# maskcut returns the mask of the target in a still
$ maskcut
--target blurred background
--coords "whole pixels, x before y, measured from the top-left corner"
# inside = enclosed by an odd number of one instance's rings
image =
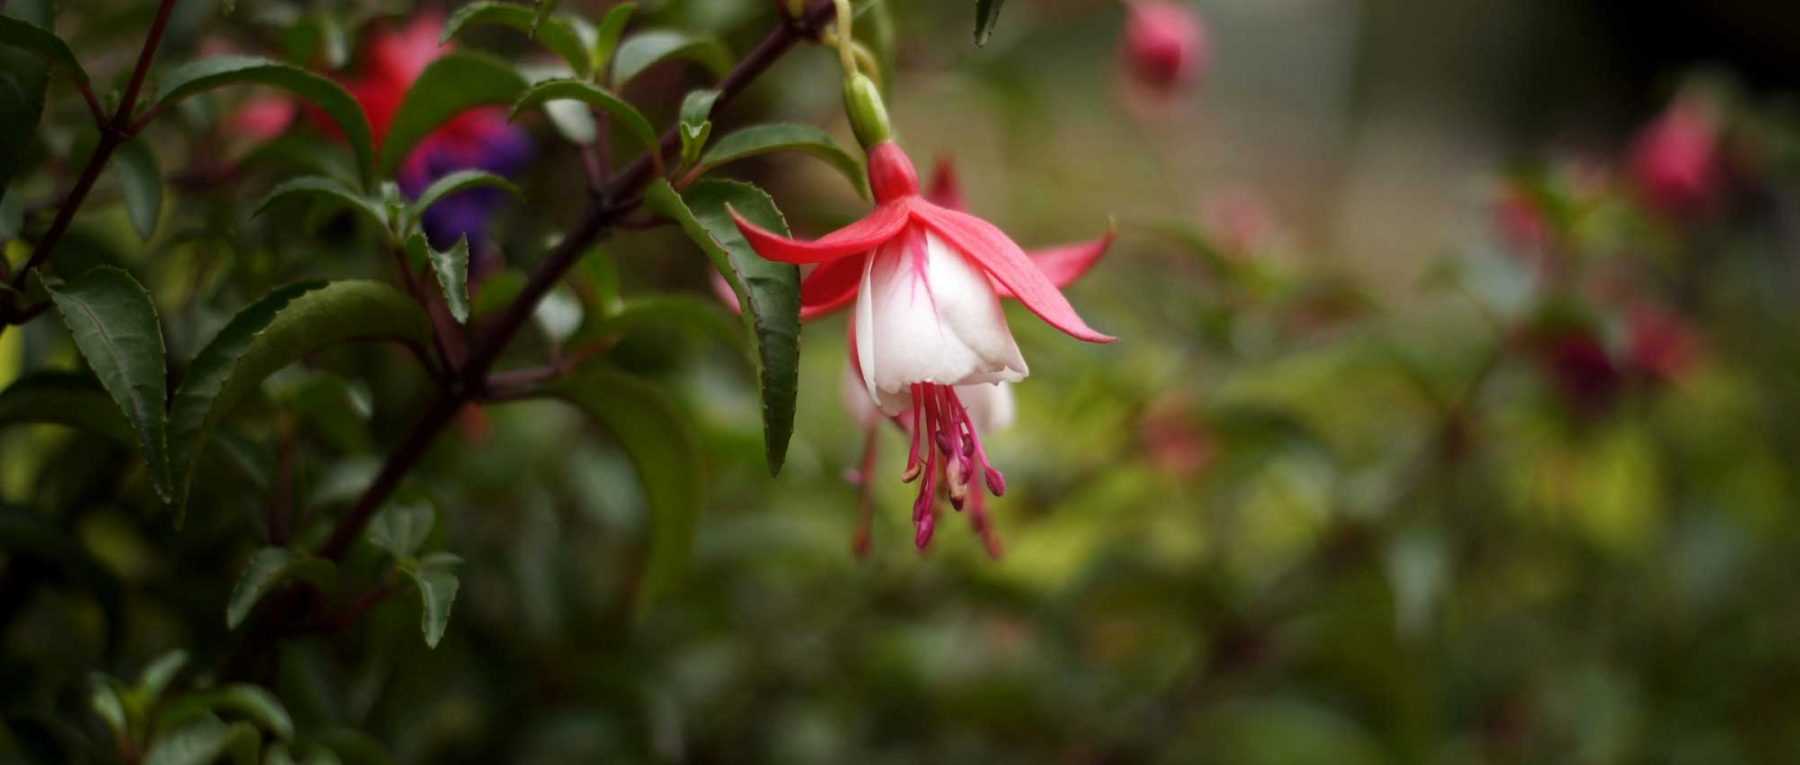
[[[630,461],[610,439],[553,402],[471,410],[413,479],[437,509],[436,543],[466,560],[449,634],[425,651],[413,596],[393,597],[345,632],[294,640],[244,673],[275,690],[303,733],[383,750],[396,762],[1740,763],[1800,760],[1800,491],[1793,468],[1800,445],[1800,126],[1790,98],[1800,84],[1800,5],[1752,0],[1196,0],[1177,4],[1198,23],[1174,77],[1148,77],[1136,66],[1126,5],[1098,0],[1010,0],[985,47],[972,43],[972,2],[889,3],[888,100],[901,139],[922,169],[953,161],[969,206],[1029,248],[1119,231],[1113,251],[1067,295],[1117,345],[1080,346],[1014,306],[1010,321],[1031,366],[1012,429],[985,437],[1010,491],[989,503],[1006,554],[993,560],[962,516],[948,515],[928,553],[913,548],[901,433],[880,431],[869,554],[854,555],[863,431],[843,406],[844,318],[806,327],[798,422],[785,471],[768,477],[755,386],[739,352],[703,333],[651,328],[609,352],[617,364],[658,377],[697,418],[709,488],[689,574],[650,610],[632,609],[646,530],[645,503]],[[80,506],[63,524],[103,571],[107,595],[31,566],[21,549],[0,551],[0,750],[31,762],[100,727],[85,706],[90,671],[126,677],[172,648],[211,668],[239,644],[217,616],[256,537],[254,492],[223,491],[181,528],[93,485],[127,469],[131,453],[41,425],[0,433],[0,497],[13,506]],[[318,359],[271,390],[264,450],[297,449],[292,480],[316,519],[341,511],[415,413],[424,381],[394,354],[363,350]],[[184,4],[175,46],[222,45],[313,60],[297,18],[341,18],[352,70],[360,33],[450,6],[242,0],[229,18],[199,0]],[[195,283],[357,271],[355,250],[298,243],[241,210],[290,164],[266,157],[222,188],[183,191],[233,223],[260,265]],[[801,49],[716,119],[721,130],[771,118],[821,125],[850,145],[832,52]],[[571,219],[581,178],[574,150],[539,119],[523,181],[531,204],[498,213],[493,260],[534,259],[547,222]],[[866,204],[826,165],[778,155],[731,171],[769,188],[798,234],[817,235],[860,215]],[[705,259],[668,229],[622,232],[601,248],[626,293],[711,295]],[[767,0],[645,1],[637,24],[715,32],[740,55],[776,21]],[[71,1],[57,23],[129,54],[137,10]],[[706,73],[678,65],[655,69],[626,93],[664,125]],[[184,358],[242,299],[209,299],[170,327],[172,355]],[[462,40],[520,61],[542,53],[517,34],[501,29]],[[51,329],[33,327],[10,353],[74,363]],[[158,300],[180,303],[213,289],[161,284]],[[562,9],[598,20],[609,3],[563,0]],[[101,217],[89,239],[103,250],[123,225]],[[321,224],[317,242],[355,241]]]

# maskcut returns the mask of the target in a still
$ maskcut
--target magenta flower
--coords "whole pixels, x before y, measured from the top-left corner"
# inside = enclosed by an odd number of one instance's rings
[[[1200,19],[1184,4],[1167,0],[1140,0],[1128,3],[1128,15],[1124,32],[1123,56],[1128,75],[1156,96],[1167,97],[1183,86],[1203,76],[1210,64],[1211,52],[1210,39]]]
[[[1717,197],[1725,180],[1719,148],[1719,128],[1711,104],[1694,97],[1686,97],[1678,100],[1644,130],[1633,147],[1630,162],[1631,173],[1642,196],[1654,208],[1668,215],[1688,215],[1705,211]]]
[[[1029,256],[994,225],[947,205],[958,203],[953,177],[941,179],[933,201],[921,195],[914,166],[897,144],[886,140],[869,149],[871,186],[878,206],[864,219],[809,243],[763,230],[734,213],[736,224],[759,255],[780,262],[817,265],[802,285],[803,318],[812,318],[856,302],[851,338],[853,368],[870,403],[884,416],[896,419],[913,437],[904,480],[923,479],[914,507],[915,543],[923,550],[935,529],[937,493],[943,487],[954,507],[962,509],[977,479],[997,497],[1005,491],[1004,477],[988,460],[979,435],[995,419],[975,412],[1010,410],[1010,400],[984,400],[973,409],[974,396],[1002,395],[994,385],[1021,380],[1029,373],[1000,307],[1001,297],[1013,297],[1053,327],[1086,342],[1107,343],[1114,339],[1089,327],[1057,289],[1086,271],[1103,254],[1112,237]],[[978,528],[986,524],[985,514],[975,519]]]
[[[527,133],[508,122],[503,107],[485,107],[463,112],[432,133],[413,150],[397,173],[401,190],[414,198],[438,178],[460,170],[479,169],[510,177],[523,170],[533,152]],[[367,113],[376,142],[383,141],[409,88],[429,64],[450,48],[440,43],[444,20],[436,14],[423,14],[400,28],[374,32],[364,52],[362,70],[344,83]],[[488,220],[504,199],[503,192],[491,188],[460,192],[442,201],[426,213],[423,224],[434,246],[447,247],[464,235],[474,243],[485,240]]]

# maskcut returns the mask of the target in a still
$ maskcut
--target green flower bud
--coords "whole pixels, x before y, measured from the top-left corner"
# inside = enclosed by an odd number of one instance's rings
[[[892,139],[892,129],[883,100],[875,83],[864,74],[855,73],[845,82],[845,102],[846,112],[857,139],[866,150]]]

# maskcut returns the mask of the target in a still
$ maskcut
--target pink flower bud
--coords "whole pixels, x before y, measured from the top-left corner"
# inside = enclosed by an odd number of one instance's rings
[[[1124,35],[1124,56],[1128,75],[1154,93],[1165,97],[1181,87],[1203,76],[1210,65],[1211,45],[1205,27],[1197,16],[1183,3],[1164,0],[1145,0],[1130,3]]]
[[[1633,149],[1630,164],[1631,172],[1640,193],[1649,205],[1668,215],[1689,215],[1705,211],[1715,200],[1723,181],[1716,116],[1708,104],[1693,98],[1684,98],[1674,103],[1640,134]]]

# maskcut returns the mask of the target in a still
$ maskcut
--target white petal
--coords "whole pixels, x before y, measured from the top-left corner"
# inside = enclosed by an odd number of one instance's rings
[[[963,404],[977,432],[983,436],[1010,428],[1015,419],[1015,399],[1009,383],[1001,383],[958,386],[956,390],[958,398]]]
[[[998,295],[985,274],[973,262],[928,232],[914,229],[883,246],[867,265],[857,307],[859,358],[866,383],[885,414],[897,414],[910,404],[910,386],[917,383],[960,385],[1022,380],[1029,371],[1008,328]],[[924,252],[908,251],[921,245]]]
[[[874,354],[877,340],[873,315],[874,301],[867,299],[871,292],[871,272],[876,257],[865,258],[865,269],[861,279],[855,313],[852,340],[856,347],[857,361],[870,401],[878,404],[880,398],[876,383]]]

